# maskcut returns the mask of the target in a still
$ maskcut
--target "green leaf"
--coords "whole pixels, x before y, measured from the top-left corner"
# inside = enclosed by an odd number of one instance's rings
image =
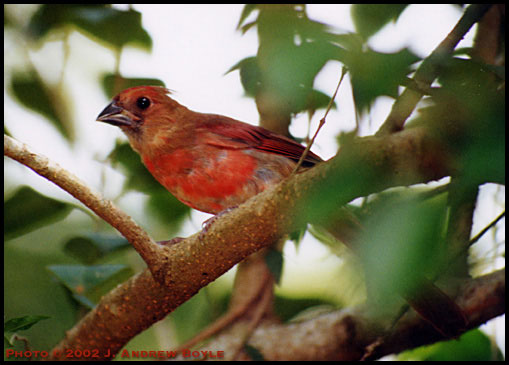
[[[149,35],[143,28],[141,24],[141,13],[131,9],[125,11],[99,5],[63,4],[47,4],[41,6],[31,19],[29,26],[29,31],[36,39],[40,39],[52,30],[61,30],[66,25],[72,25],[103,42],[118,49],[129,43],[136,44],[149,51],[152,46],[152,41]]]
[[[189,212],[190,208],[181,202],[160,185],[157,189],[150,193],[147,206],[150,212],[154,214],[165,223],[169,225],[167,230],[177,229]]]
[[[277,284],[281,283],[280,282],[283,266],[283,257],[280,251],[274,249],[270,249],[267,253],[265,257],[265,262],[274,279]]]
[[[4,322],[4,344],[8,347],[13,347],[14,345],[13,335],[18,331],[27,330],[40,321],[46,319],[51,318],[43,315],[28,315],[26,316],[14,318]]]
[[[65,106],[61,106],[60,114],[55,108],[56,104],[47,86],[43,83],[34,70],[26,72],[14,74],[11,81],[11,88],[14,95],[21,104],[27,108],[39,114],[48,119],[57,130],[68,140],[72,140],[74,132],[73,125],[67,120],[61,119],[59,115],[65,114],[67,110]]]
[[[253,56],[254,57],[248,57],[240,61],[229,69],[225,74],[229,73],[235,70],[239,70],[241,83],[247,95],[253,97],[256,95],[259,90],[261,83],[261,73],[257,63],[257,58]]]
[[[404,361],[465,361],[503,361],[503,355],[498,347],[494,346],[491,339],[484,333],[478,329],[474,329],[465,333],[458,339],[436,343],[432,345],[419,347],[417,349],[404,352],[397,357]]]
[[[138,86],[160,86],[165,87],[164,82],[158,79],[150,78],[125,78],[116,74],[108,73],[103,76],[101,82],[103,89],[109,100],[121,91],[128,88]]]
[[[351,14],[357,32],[365,39],[367,39],[378,31],[390,21],[396,21],[400,15],[409,4],[353,4],[351,8]]]
[[[346,62],[348,68],[351,75],[351,80],[357,109],[362,113],[370,106],[377,97],[384,95],[396,98],[398,95],[398,87],[402,84],[406,77],[411,71],[411,65],[420,59],[408,49],[404,49],[398,52],[386,54],[377,52],[371,50],[356,52],[349,52]]]
[[[257,4],[246,4],[243,9],[238,23],[237,25],[237,29],[241,29],[243,23],[246,19],[253,11],[257,9]],[[242,32],[245,33],[245,31]]]
[[[4,332],[14,332],[18,331],[27,330],[40,321],[46,319],[50,318],[49,316],[41,315],[29,315],[21,317],[13,318],[4,323]]]
[[[79,265],[50,265],[47,269],[53,273],[62,284],[70,290],[78,301],[83,304],[91,303],[96,303],[101,297],[119,283],[127,279],[132,273],[131,269],[124,265],[95,265],[91,266]]]
[[[11,239],[62,219],[69,213],[74,206],[42,195],[31,188],[24,186],[17,190],[14,195],[4,202],[4,239]]]
[[[79,236],[73,237],[64,244],[64,251],[75,258],[86,264],[90,264],[110,253],[126,248],[130,247],[129,243],[125,238],[114,235],[110,235],[94,233],[92,233]]]
[[[442,242],[447,213],[446,199],[439,197],[422,202],[420,199],[406,198],[397,196],[392,199],[388,198],[383,204],[377,204],[374,208],[372,214],[365,224],[366,230],[360,238],[360,255],[366,271],[366,282],[370,296],[376,303],[376,309],[384,310],[396,299],[395,293],[412,293],[419,290],[423,277],[433,277],[437,271],[441,269],[441,258],[445,257],[442,251],[443,247]]]
[[[93,289],[120,272],[126,269],[127,265],[94,265],[90,266],[80,265],[52,265],[47,268],[69,289],[75,293],[80,294]]]

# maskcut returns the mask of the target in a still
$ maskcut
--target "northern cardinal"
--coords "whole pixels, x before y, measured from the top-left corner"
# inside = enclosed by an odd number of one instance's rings
[[[113,100],[99,115],[97,120],[119,126],[127,136],[133,149],[139,153],[144,164],[155,178],[178,199],[190,207],[208,213],[215,214],[238,205],[288,176],[294,169],[305,148],[297,142],[263,128],[244,123],[226,116],[194,112],[169,97],[169,90],[162,87],[150,86],[141,86],[127,89],[118,94]],[[301,165],[308,168],[323,160],[310,151]]]
[[[146,167],[159,182],[184,204],[207,213],[215,214],[238,205],[288,176],[294,169],[305,148],[297,142],[260,127],[255,126],[224,116],[194,112],[172,99],[167,89],[153,86],[141,86],[127,89],[115,96],[113,100],[99,115],[97,120],[115,125],[121,128],[127,136],[133,149],[139,153]],[[456,331],[465,324],[464,316],[454,302],[435,285],[423,278],[424,293],[402,294],[415,309],[441,332]],[[302,167],[311,167],[322,160],[310,150],[303,162]],[[353,242],[345,242],[349,247]]]

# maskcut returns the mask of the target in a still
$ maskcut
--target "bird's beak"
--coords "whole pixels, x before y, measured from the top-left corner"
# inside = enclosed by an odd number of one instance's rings
[[[116,126],[123,127],[121,126],[134,127],[136,123],[141,119],[125,109],[115,104],[115,102],[112,102],[98,115],[97,120],[103,122],[111,124]]]

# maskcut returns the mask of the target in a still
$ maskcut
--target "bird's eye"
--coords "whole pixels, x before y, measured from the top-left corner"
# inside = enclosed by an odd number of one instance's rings
[[[148,108],[149,107],[151,103],[149,99],[146,97],[141,97],[137,99],[136,103],[139,108],[143,110]]]

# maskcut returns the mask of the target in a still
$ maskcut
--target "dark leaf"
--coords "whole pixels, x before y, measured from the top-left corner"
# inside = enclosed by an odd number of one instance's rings
[[[125,238],[114,235],[110,235],[94,233],[91,233],[80,236],[73,237],[65,243],[64,248],[66,253],[86,264],[90,264],[110,253],[126,248],[130,247],[129,243]]]
[[[18,189],[14,195],[4,202],[4,239],[10,239],[29,232],[62,219],[67,215],[74,206],[42,195],[31,188],[26,186]]]
[[[46,35],[51,30],[58,30],[65,25],[73,25],[100,40],[115,48],[120,48],[129,43],[138,45],[145,49],[150,50],[152,45],[152,40],[141,24],[141,14],[134,10],[119,10],[101,5],[59,4],[45,4],[35,13],[31,20],[29,27],[30,32],[37,40]]]
[[[42,320],[50,318],[50,317],[42,315],[29,315],[21,317],[15,318],[9,320],[4,323],[4,332],[14,332],[19,331],[26,330],[30,328],[37,323]]]
[[[400,15],[409,4],[353,4],[351,10],[351,15],[357,31],[364,39],[367,39],[378,31],[390,21],[396,21]]]
[[[16,332],[20,331],[27,330],[40,321],[51,317],[40,315],[28,315],[22,317],[14,318],[4,322],[4,345],[8,347],[14,347],[14,341],[13,336]]]
[[[277,285],[280,281],[283,267],[283,257],[280,251],[274,249],[270,249],[267,253],[265,257],[265,262],[274,279]]]
[[[85,305],[88,301],[95,303],[106,293],[119,283],[127,279],[132,274],[131,270],[125,265],[96,265],[92,266],[78,265],[50,265],[47,269],[54,274],[58,280],[76,296],[79,302]],[[80,296],[86,297],[86,300],[79,299]]]
[[[70,141],[73,137],[74,131],[72,123],[68,120],[62,120],[59,116],[68,112],[63,105],[61,109],[58,113],[54,106],[58,104],[52,96],[50,91],[37,75],[35,71],[31,71],[23,73],[15,73],[12,78],[11,83],[11,87],[14,95],[22,105],[47,118],[64,137]]]
[[[377,97],[384,95],[396,98],[398,95],[398,86],[403,83],[407,74],[411,72],[410,66],[420,59],[408,49],[404,49],[396,53],[386,54],[369,50],[362,52],[350,52],[346,63],[351,75],[351,80],[357,109],[362,113],[368,108]]]
[[[245,345],[244,343],[244,350],[252,361],[265,361],[265,360],[262,353],[256,348],[246,343]]]

